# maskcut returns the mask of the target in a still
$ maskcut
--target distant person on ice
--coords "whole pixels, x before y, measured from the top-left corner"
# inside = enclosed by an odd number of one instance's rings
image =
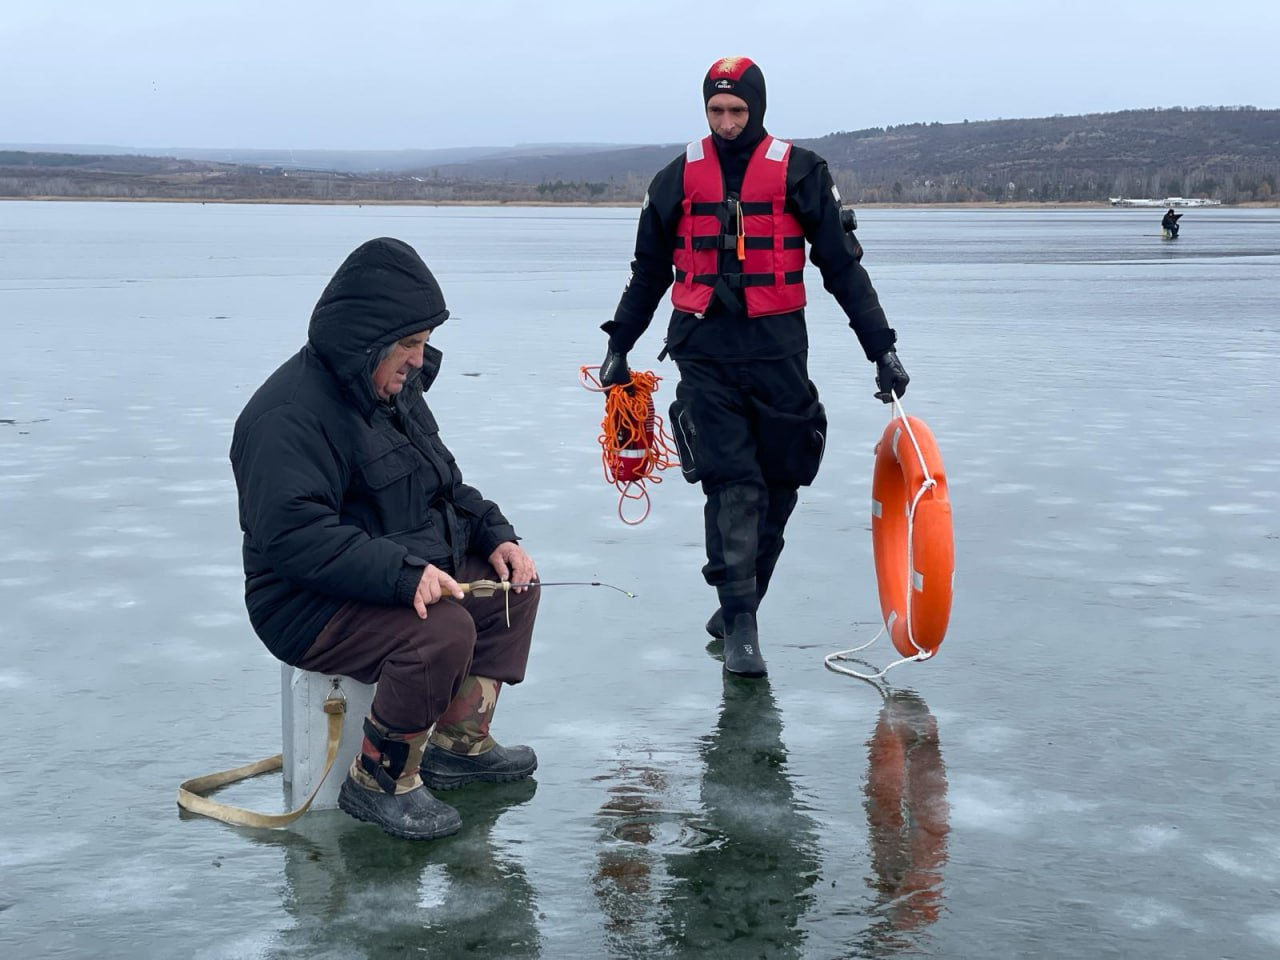
[[[826,287],[843,309],[868,361],[876,363],[877,398],[885,402],[904,393],[909,379],[894,349],[896,339],[861,260],[862,247],[842,223],[840,200],[825,161],[812,152],[771,137],[764,128],[766,92],[762,70],[745,56],[716,60],[701,83],[709,135],[693,142],[652,180],[641,211],[631,275],[612,320],[601,325],[610,338],[600,377],[604,385],[629,383],[627,355],[648,326],[663,295],[672,284],[673,311],[662,356],[670,352],[680,372],[670,420],[687,480],[701,482],[705,495],[706,582],[716,589],[720,605],[705,627],[713,637],[724,639],[724,669],[741,676],[765,676],[755,616],[783,547],[783,530],[796,504],[798,487],[814,481],[828,432],[825,413],[807,373],[806,290],[803,280],[806,241]]]
[[[1176,238],[1179,232],[1178,220],[1184,215],[1175,212],[1173,208],[1169,208],[1161,221],[1162,229],[1168,232],[1170,236]]]
[[[458,581],[495,577],[526,585],[536,580],[535,565],[499,508],[465,483],[424,396],[439,371],[442,353],[426,341],[449,314],[437,281],[415,250],[397,239],[367,241],[349,255],[326,286],[311,316],[307,344],[273,373],[251,398],[236,422],[230,456],[238,488],[248,611],[255,631],[276,658],[304,669],[378,684],[360,751],[338,796],[341,809],[396,836],[426,840],[458,831],[459,813],[428,792],[478,781],[508,781],[530,777],[538,764],[531,748],[498,746],[488,733],[500,685],[523,680],[540,593],[521,586],[482,599],[462,592]]]

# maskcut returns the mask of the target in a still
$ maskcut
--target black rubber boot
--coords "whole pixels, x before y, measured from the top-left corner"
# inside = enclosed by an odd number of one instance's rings
[[[451,790],[476,782],[501,783],[529,778],[537,768],[537,758],[532,748],[522,745],[507,747],[497,745],[482,753],[473,755],[457,754],[433,743],[428,745],[422,761],[420,772],[423,782],[435,790]]]
[[[462,827],[461,817],[455,809],[434,797],[426,788],[421,786],[403,793],[389,793],[379,788],[371,789],[361,785],[349,774],[340,791],[338,803],[342,810],[357,819],[375,824],[390,835],[411,840],[427,840],[454,834]]]
[[[389,730],[370,715],[363,723],[364,741],[340,790],[338,804],[342,810],[357,819],[375,824],[390,835],[413,840],[427,840],[455,833],[461,828],[461,818],[456,810],[431,795],[422,784],[418,770],[427,743],[428,731],[409,733]]]
[[[792,488],[771,488],[767,492],[765,508],[760,511],[755,564],[757,608],[764,598],[784,545],[783,530],[798,501],[797,491]],[[723,639],[725,632],[723,609],[718,609],[706,623],[706,631],[715,639]]]
[[[725,631],[723,613],[719,607],[716,610],[706,623],[705,628],[708,634],[715,640],[720,641],[724,639]]]
[[[742,677],[757,678],[766,676],[767,672],[766,666],[760,651],[755,615],[750,613],[736,613],[724,640],[724,670]]]
[[[708,634],[716,640],[723,640],[725,636],[725,618],[723,607],[718,607],[706,623],[705,628]],[[770,564],[767,575],[763,579],[758,575],[756,580],[757,588],[757,607],[762,600],[767,589],[772,570],[772,564]],[[776,556],[773,559],[776,564]]]

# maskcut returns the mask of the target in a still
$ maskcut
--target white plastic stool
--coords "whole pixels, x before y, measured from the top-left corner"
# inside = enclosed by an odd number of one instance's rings
[[[294,798],[305,799],[315,787],[317,779],[323,771],[327,744],[327,720],[322,705],[336,686],[345,696],[347,701],[340,749],[333,768],[312,804],[312,810],[336,809],[339,790],[352,760],[361,747],[363,719],[368,716],[376,687],[344,677],[312,673],[282,663],[281,680],[283,775],[291,807]]]

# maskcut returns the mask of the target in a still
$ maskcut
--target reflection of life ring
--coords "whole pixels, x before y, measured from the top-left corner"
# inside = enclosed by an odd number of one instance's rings
[[[895,647],[903,657],[933,656],[944,637],[951,612],[954,571],[954,550],[951,509],[942,461],[935,439],[926,424],[916,417],[896,417],[889,423],[877,445],[872,487],[872,540],[882,617]]]
[[[914,930],[937,920],[942,900],[942,868],[946,861],[949,812],[946,775],[939,744],[937,724],[924,701],[909,691],[896,691],[888,695],[868,747],[869,765],[866,788],[872,863],[880,890],[886,900],[895,930]]]

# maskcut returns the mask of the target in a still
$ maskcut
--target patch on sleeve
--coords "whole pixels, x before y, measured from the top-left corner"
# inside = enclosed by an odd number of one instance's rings
[[[841,203],[841,198],[837,187],[833,183],[831,190],[833,197],[837,204]]]
[[[647,191],[643,198],[642,207],[642,212],[648,208],[650,201],[649,193]]]

